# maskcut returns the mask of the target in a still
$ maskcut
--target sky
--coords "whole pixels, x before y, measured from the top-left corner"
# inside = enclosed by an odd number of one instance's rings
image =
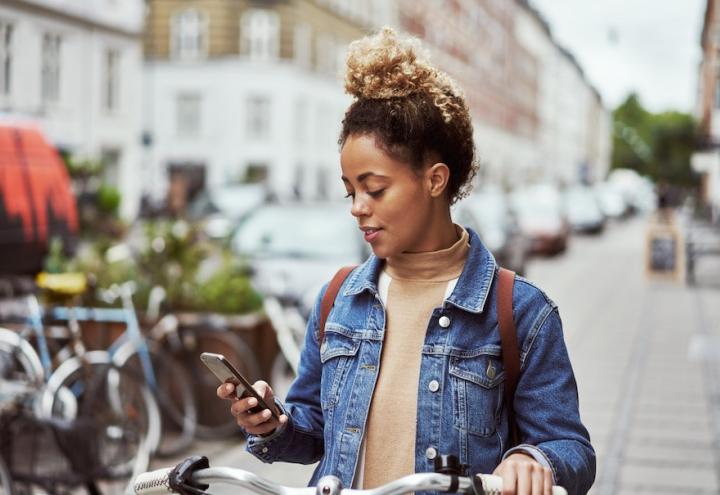
[[[587,79],[598,89],[607,107],[612,109],[619,105],[631,91],[637,92],[643,105],[649,110],[655,112],[670,110],[693,112],[696,103],[698,65],[701,58],[700,37],[706,0],[530,0],[532,4],[549,23],[556,41],[573,53],[585,72]]]

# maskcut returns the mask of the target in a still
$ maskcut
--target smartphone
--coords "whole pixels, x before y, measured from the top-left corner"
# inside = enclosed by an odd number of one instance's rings
[[[200,357],[202,361],[215,376],[223,383],[231,383],[235,385],[236,389],[236,395],[240,398],[255,397],[259,404],[248,411],[251,413],[257,413],[265,409],[270,410],[272,415],[275,419],[280,419],[271,407],[270,408],[264,400],[254,389],[251,385],[223,355],[214,353],[203,352]]]

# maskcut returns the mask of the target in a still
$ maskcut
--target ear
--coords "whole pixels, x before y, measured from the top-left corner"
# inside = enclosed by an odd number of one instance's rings
[[[426,170],[425,177],[431,197],[439,197],[446,191],[450,175],[449,167],[445,164],[440,162],[432,165]]]

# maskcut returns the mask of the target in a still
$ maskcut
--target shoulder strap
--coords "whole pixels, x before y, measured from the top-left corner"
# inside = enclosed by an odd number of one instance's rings
[[[516,330],[513,315],[513,289],[515,276],[514,272],[501,267],[499,271],[499,281],[497,301],[497,311],[501,340],[503,364],[505,375],[504,399],[508,414],[512,442],[515,446],[520,442],[514,411],[514,395],[520,372],[520,362]]]
[[[324,339],[326,321],[333,306],[340,288],[347,277],[356,266],[356,265],[352,266],[347,266],[340,269],[331,280],[321,302],[319,329],[319,337],[318,341],[321,345]]]

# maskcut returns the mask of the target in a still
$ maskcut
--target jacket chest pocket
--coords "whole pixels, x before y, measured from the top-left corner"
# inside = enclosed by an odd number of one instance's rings
[[[321,393],[321,405],[324,410],[332,409],[338,403],[343,385],[347,379],[347,375],[360,346],[360,341],[336,332],[327,331],[320,349],[320,356],[322,364]]]
[[[468,353],[471,357],[450,357],[449,366],[449,371],[453,397],[453,411],[454,423],[456,427],[471,434],[482,436],[490,436],[496,431],[502,407],[502,388],[501,383],[505,380],[499,346],[490,346],[473,353]]]

